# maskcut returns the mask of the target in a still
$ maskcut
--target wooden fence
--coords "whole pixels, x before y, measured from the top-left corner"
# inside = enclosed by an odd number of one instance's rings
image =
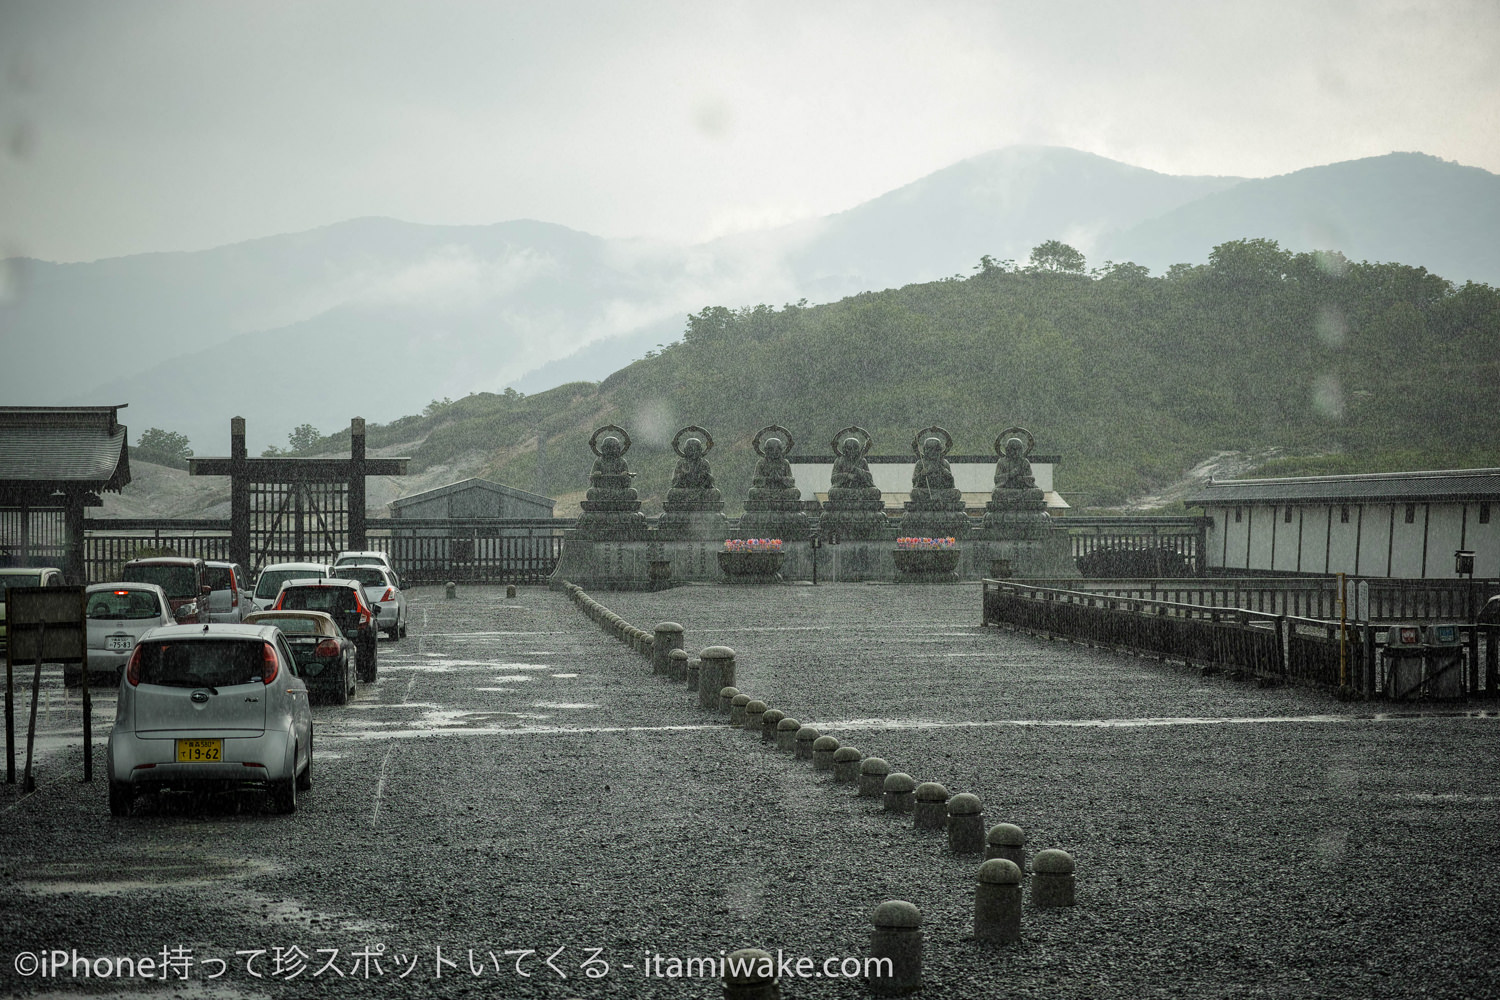
[[[1282,613],[1113,593],[1096,593],[986,579],[983,584],[983,623],[1000,625],[1188,664],[1221,669],[1274,682],[1342,691],[1366,698],[1380,697],[1386,692],[1379,647],[1383,632],[1377,625],[1345,623]],[[1494,697],[1500,693],[1500,681],[1495,667],[1497,639],[1489,628],[1461,625],[1465,686],[1470,694]]]

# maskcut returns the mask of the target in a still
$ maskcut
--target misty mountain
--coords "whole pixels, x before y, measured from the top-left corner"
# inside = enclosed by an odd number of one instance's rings
[[[1500,176],[1419,153],[1392,154],[1310,168],[1277,177],[1245,181],[1178,206],[1101,240],[1096,255],[1134,261],[1160,272],[1175,263],[1204,263],[1212,246],[1248,236],[1268,236],[1291,251],[1337,250],[1352,260],[1414,262],[1457,283],[1472,280],[1500,286],[1500,246],[1493,237],[1500,228]]]
[[[1260,180],[1169,176],[1065,148],[1018,147],[971,158],[837,215],[689,247],[597,237],[543,222],[523,220],[484,226],[430,226],[370,218],[198,252],[149,254],[78,264],[13,261],[14,289],[0,307],[5,363],[0,365],[0,399],[11,404],[127,402],[135,433],[153,425],[187,434],[199,455],[225,452],[229,417],[246,415],[252,449],[285,444],[287,431],[304,422],[330,432],[356,414],[378,422],[421,411],[429,401],[515,386],[528,393],[571,381],[598,381],[654,348],[679,338],[687,314],[714,305],[836,300],[847,294],[971,273],[981,255],[1022,261],[1040,241],[1059,238],[1085,252],[1092,264],[1135,259],[1159,272],[1174,263],[1202,261],[1217,242],[1265,236],[1292,248],[1338,249],[1351,258],[1419,262],[1451,279],[1500,283],[1500,261],[1490,239],[1500,218],[1500,177],[1416,154],[1393,154]]]

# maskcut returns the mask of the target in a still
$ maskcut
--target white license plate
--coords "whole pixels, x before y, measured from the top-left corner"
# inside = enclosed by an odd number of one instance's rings
[[[111,651],[131,651],[135,643],[134,637],[126,635],[124,636],[107,636],[105,649]]]

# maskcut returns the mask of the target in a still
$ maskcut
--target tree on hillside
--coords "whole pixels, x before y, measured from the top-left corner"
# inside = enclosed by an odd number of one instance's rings
[[[1028,271],[1039,272],[1081,274],[1085,272],[1086,261],[1084,255],[1074,248],[1058,240],[1048,240],[1031,250]]]
[[[194,454],[189,445],[189,440],[185,435],[153,427],[145,429],[133,451],[141,460],[176,468],[186,468],[188,459]]]
[[[289,451],[298,452],[308,450],[315,446],[321,438],[321,434],[313,425],[305,423],[295,428],[288,436],[289,442]]]

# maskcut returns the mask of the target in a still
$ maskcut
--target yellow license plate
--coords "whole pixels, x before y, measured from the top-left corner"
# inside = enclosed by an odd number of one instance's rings
[[[223,739],[176,739],[176,762],[221,762],[223,758]]]

